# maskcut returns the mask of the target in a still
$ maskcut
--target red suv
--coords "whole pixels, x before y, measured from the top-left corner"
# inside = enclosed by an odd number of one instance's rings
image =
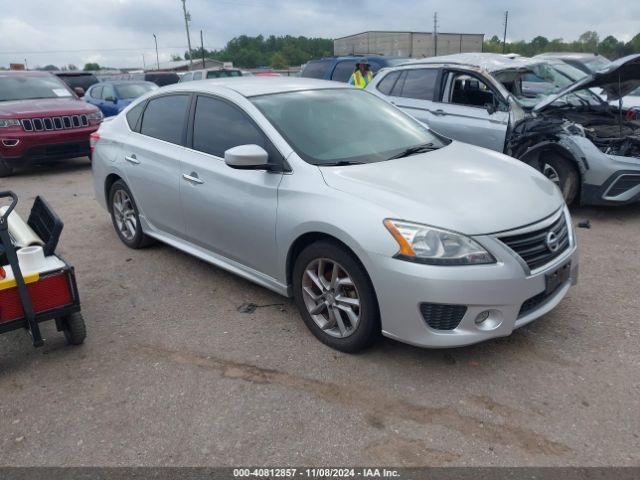
[[[31,163],[40,163],[48,160],[86,156],[90,154],[90,134],[97,130],[102,119],[102,115],[98,108],[83,101],[63,82],[55,76],[47,72],[25,71],[0,71],[0,177],[11,175],[15,166]]]

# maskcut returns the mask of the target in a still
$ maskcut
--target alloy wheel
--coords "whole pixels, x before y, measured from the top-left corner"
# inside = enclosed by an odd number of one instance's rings
[[[135,237],[137,229],[137,216],[131,199],[127,192],[123,190],[117,190],[114,194],[112,204],[114,216],[117,228],[122,237],[128,241],[131,241]]]
[[[328,258],[318,258],[310,262],[304,270],[302,285],[303,299],[309,314],[318,327],[333,337],[346,338],[353,334],[357,328],[360,318],[360,298],[356,287],[349,273],[342,265]]]

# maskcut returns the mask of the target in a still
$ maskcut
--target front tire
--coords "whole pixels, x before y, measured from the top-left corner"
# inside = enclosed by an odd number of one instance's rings
[[[293,271],[293,290],[295,302],[306,325],[320,341],[337,350],[350,353],[359,351],[369,346],[378,338],[380,331],[380,322],[378,304],[372,284],[364,268],[349,250],[336,242],[320,241],[307,246],[296,259]]]
[[[122,180],[118,180],[111,186],[109,197],[109,206],[113,225],[121,241],[130,248],[135,249],[142,248],[152,243],[152,239],[144,234],[142,230],[139,213],[138,209],[132,194],[127,185]]]
[[[7,177],[13,174],[13,168],[5,161],[1,159],[0,160],[0,178],[3,177]]]
[[[553,152],[543,152],[539,154],[537,159],[526,163],[539,171],[546,177],[558,186],[567,205],[571,205],[576,199],[579,189],[580,176],[578,171],[573,162]]]

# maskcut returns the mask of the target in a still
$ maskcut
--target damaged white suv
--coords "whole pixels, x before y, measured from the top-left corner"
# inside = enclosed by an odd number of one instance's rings
[[[469,53],[415,60],[404,65],[381,70],[367,89],[389,101],[429,126],[432,130],[450,138],[506,153],[531,165],[557,184],[568,204],[576,200],[583,204],[623,204],[640,201],[640,122],[626,120],[622,114],[590,89],[601,88],[608,101],[616,100],[640,86],[640,55],[633,55],[617,60],[604,70],[588,75],[562,62],[546,59],[511,59],[499,54]]]

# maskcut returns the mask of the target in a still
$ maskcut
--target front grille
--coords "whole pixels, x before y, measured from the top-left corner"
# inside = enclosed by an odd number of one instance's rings
[[[467,307],[462,305],[435,304],[431,303],[420,303],[420,311],[426,323],[432,328],[438,330],[452,330],[457,327],[467,311]]]
[[[83,115],[78,115],[55,117],[50,117],[26,119],[21,120],[23,130],[27,132],[49,130],[59,130],[84,127],[89,125],[88,119],[86,115],[82,114]]]
[[[623,175],[618,178],[610,188],[607,192],[606,197],[615,197],[624,193],[625,192],[638,185],[640,185],[640,175],[630,174],[632,175]]]
[[[547,264],[559,256],[569,248],[569,235],[568,226],[566,222],[565,215],[561,214],[559,218],[550,225],[546,227],[522,234],[509,236],[509,235],[497,237],[524,260],[531,270],[538,268]],[[553,245],[557,245],[557,249],[552,249]]]

